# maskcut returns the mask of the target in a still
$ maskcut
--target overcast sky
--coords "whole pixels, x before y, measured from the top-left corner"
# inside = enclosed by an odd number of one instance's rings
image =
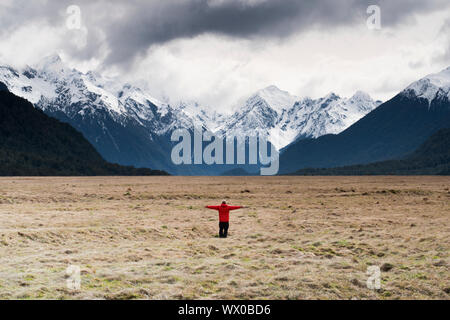
[[[384,1],[366,0],[309,0],[127,0],[90,1],[86,0],[0,0],[0,64],[19,66],[36,63],[45,56],[57,53],[71,66],[84,71],[95,70],[104,74],[118,76],[127,81],[143,86],[158,98],[167,98],[174,102],[181,100],[192,100],[222,110],[231,108],[257,90],[273,84],[298,96],[320,97],[332,91],[343,96],[350,96],[357,90],[367,91],[373,98],[385,100],[390,98],[412,81],[450,66],[450,0],[388,0]],[[381,10],[381,29],[370,30],[367,26],[368,5],[378,5]],[[81,29],[69,29],[66,22],[74,16],[66,10],[72,4],[81,9]]]

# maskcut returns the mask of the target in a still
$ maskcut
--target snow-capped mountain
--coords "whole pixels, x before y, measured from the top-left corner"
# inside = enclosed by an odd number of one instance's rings
[[[434,99],[441,99],[445,98],[450,100],[450,67],[449,67],[438,73],[429,75],[413,83],[406,88],[402,93],[404,95],[410,97],[414,96],[428,100],[429,106]]]
[[[276,148],[280,146],[275,141],[277,132],[273,130],[279,122],[280,118],[284,111],[292,108],[298,98],[289,94],[288,92],[281,90],[274,86],[270,86],[257,92],[248,99],[243,107],[223,122],[218,131],[221,136],[230,137],[234,136],[239,137],[246,137],[260,135],[268,136]],[[292,142],[291,140],[286,143]]]
[[[314,100],[308,99],[304,99],[297,104],[293,109],[298,115],[291,121],[288,116],[286,123],[283,126],[287,125],[291,132],[299,132],[297,137],[315,138],[327,134],[338,134],[366,115],[380,105],[382,101],[374,101],[366,92],[358,91],[350,98],[342,98],[333,93],[331,93],[324,97]],[[300,130],[295,130],[295,128],[300,128]]]
[[[44,111],[55,112],[62,112],[71,118],[77,116],[81,117],[101,111],[105,112],[115,121],[123,124],[127,121],[132,120],[143,126],[150,126],[152,132],[158,135],[163,135],[177,127],[184,127],[191,124],[192,117],[184,106],[173,108],[169,105],[156,99],[146,92],[129,84],[120,84],[114,79],[105,78],[92,72],[84,74],[76,70],[66,68],[58,56],[52,56],[45,59],[34,68],[26,67],[21,73],[9,67],[0,67],[0,80],[6,84],[11,92],[28,100]],[[209,120],[207,113],[202,117],[205,122]]]
[[[358,165],[396,159],[403,159],[411,154],[426,142],[431,136],[441,129],[450,128],[450,98],[449,94],[450,82],[450,67],[441,72],[427,76],[413,83],[391,99],[379,106],[373,111],[339,134],[322,136],[312,140],[299,140],[289,145],[281,152],[280,161],[280,173],[291,173],[303,168],[327,168]],[[353,100],[354,106],[358,100],[367,99],[360,92]],[[353,167],[355,174],[361,174],[362,167]],[[393,173],[397,172],[395,167],[388,163]],[[409,168],[412,172],[419,169],[413,166]],[[434,156],[431,152],[430,159]],[[345,108],[349,108],[347,103]]]
[[[290,94],[289,92],[281,90],[277,86],[272,85],[256,92],[249,100],[253,100],[254,99],[258,100],[263,100],[274,110],[278,113],[282,113],[282,111],[291,108],[295,102],[299,100],[300,98],[296,96]]]
[[[135,86],[102,76],[93,72],[83,73],[75,69],[68,68],[56,54],[46,58],[35,66],[17,70],[8,66],[0,67],[0,82],[4,83],[11,92],[28,100],[49,115],[69,123],[84,134],[106,160],[122,164],[163,169],[173,173],[186,173],[181,166],[173,166],[170,159],[171,147],[170,136],[175,128],[192,128],[194,123],[202,125],[205,129],[226,137],[234,135],[239,136],[268,135],[271,142],[279,149],[300,138],[315,137],[329,133],[338,133],[343,130],[375,108],[379,103],[372,100],[367,94],[359,92],[349,99],[341,98],[332,93],[321,99],[300,98],[292,95],[273,86],[268,87],[257,92],[248,99],[243,107],[230,116],[216,112],[195,102],[182,102],[174,106],[160,101],[147,92]],[[196,167],[191,173],[200,174],[201,167]]]
[[[216,132],[226,119],[225,115],[206,107],[202,106],[196,102],[185,102],[181,101],[176,107],[175,109],[180,115],[180,111],[184,115],[190,119],[190,123],[194,123],[197,125],[202,126],[212,132]]]
[[[315,138],[327,134],[337,134],[344,130],[378,106],[381,102],[375,101],[366,93],[359,91],[349,99],[340,97],[333,93],[319,99],[299,98],[279,89],[274,85],[258,92],[248,99],[244,107],[228,119],[220,128],[221,134],[225,136],[252,136],[256,134],[268,134],[270,140],[278,150],[300,138]]]
[[[170,159],[170,141],[168,137],[174,128],[187,126],[191,125],[191,118],[181,110],[176,110],[168,105],[159,101],[146,92],[129,84],[122,84],[114,79],[105,78],[92,72],[84,74],[76,70],[67,68],[58,56],[53,56],[45,59],[35,67],[27,67],[22,70],[16,70],[10,67],[0,67],[0,82],[4,83],[11,92],[28,100],[49,115],[70,124],[83,134],[96,148],[105,159],[111,162],[140,167],[161,168],[174,172]]]

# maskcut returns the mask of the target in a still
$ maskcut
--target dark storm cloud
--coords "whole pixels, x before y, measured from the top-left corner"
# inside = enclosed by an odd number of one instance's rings
[[[83,20],[89,31],[88,45],[81,54],[85,57],[94,56],[99,47],[100,33],[110,50],[107,62],[116,64],[130,61],[153,45],[160,44],[176,39],[193,37],[206,33],[212,33],[239,38],[286,38],[293,34],[316,28],[329,29],[331,33],[335,27],[365,23],[367,17],[366,10],[368,6],[373,4],[381,6],[382,26],[393,26],[408,20],[416,14],[448,8],[450,2],[446,0],[393,0],[352,0],[343,1],[329,0],[162,0],[142,1],[138,0],[124,1],[88,1],[84,0],[72,1],[16,1],[6,10],[0,6],[0,28],[9,23],[4,30],[33,20],[45,18],[50,23],[60,23],[67,5],[76,4],[82,8]]]
[[[325,0],[308,1],[290,0],[247,1],[241,0],[217,1],[197,0],[189,1],[154,1],[138,6],[139,1],[133,1],[134,6],[130,6],[122,19],[112,24],[107,36],[107,41],[114,50],[109,58],[109,62],[120,62],[146,50],[149,46],[180,38],[192,37],[205,33],[215,33],[233,37],[246,38],[284,38],[296,33],[315,28],[330,28],[358,23],[365,24],[367,16],[366,10],[369,5],[376,4],[381,7],[382,22],[384,26],[392,26],[407,20],[415,13],[423,13],[430,10],[437,10],[442,9],[450,3],[446,0],[424,1],[399,0],[393,1],[349,0],[345,1]]]
[[[309,1],[287,0],[274,0],[253,2],[236,0],[216,2],[205,0],[193,0],[189,1],[158,1],[143,7],[132,7],[124,19],[113,25],[108,35],[108,42],[116,49],[111,56],[112,61],[121,61],[130,55],[130,47],[135,53],[147,49],[149,45],[163,43],[175,39],[192,37],[206,33],[214,33],[232,37],[245,38],[257,37],[268,38],[282,38],[287,37],[294,33],[317,26],[332,26],[344,23],[352,23],[355,17],[350,15],[347,7],[336,6],[334,1]],[[357,3],[360,12],[365,9],[361,3]]]

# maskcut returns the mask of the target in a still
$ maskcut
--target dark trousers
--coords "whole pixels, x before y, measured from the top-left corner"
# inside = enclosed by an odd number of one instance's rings
[[[227,238],[227,235],[229,226],[229,222],[219,222],[219,237],[222,238]]]

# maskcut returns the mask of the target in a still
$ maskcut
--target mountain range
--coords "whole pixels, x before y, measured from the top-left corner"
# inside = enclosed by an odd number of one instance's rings
[[[0,80],[10,92],[25,99],[49,116],[69,124],[81,133],[107,161],[120,164],[163,169],[173,174],[204,175],[255,173],[259,166],[225,165],[189,165],[177,166],[172,163],[170,155],[174,143],[169,140],[174,129],[186,128],[191,130],[194,123],[220,137],[247,137],[264,134],[280,152],[280,173],[286,174],[307,168],[328,168],[366,164],[393,159],[404,159],[421,145],[434,133],[440,129],[450,127],[450,68],[423,78],[411,84],[387,102],[375,101],[366,93],[359,91],[349,98],[342,98],[332,92],[319,99],[295,96],[274,86],[270,86],[254,93],[231,114],[223,114],[194,102],[181,102],[174,104],[160,101],[141,88],[91,72],[83,73],[75,69],[68,68],[58,56],[50,56],[34,66],[20,69],[0,65]]]
[[[0,66],[0,82],[4,83],[11,92],[29,101],[48,115],[69,124],[82,133],[85,137],[107,161],[120,164],[162,169],[174,174],[218,174],[235,167],[207,166],[175,166],[172,162],[170,156],[173,144],[170,140],[171,133],[177,128],[192,128],[193,123],[199,124],[206,130],[212,132],[221,137],[236,136],[252,136],[256,134],[269,135],[269,139],[276,148],[280,149],[295,141],[339,133],[379,106],[381,102],[375,101],[366,93],[359,91],[350,98],[342,98],[333,93],[318,99],[296,97],[274,86],[270,86],[255,93],[231,115],[225,115],[194,102],[187,103],[181,102],[174,105],[157,100],[149,93],[135,86],[102,76],[92,72],[83,73],[75,69],[68,68],[57,55],[46,58],[35,66],[18,69],[7,66]]]
[[[361,91],[356,92],[351,98],[342,98],[334,93],[330,93],[324,97],[319,99],[301,98],[294,96],[274,86],[270,86],[257,92],[248,99],[242,108],[224,121],[218,126],[219,136],[243,136],[248,137],[257,134],[268,135],[272,144],[279,150],[296,140],[304,138],[316,138],[325,134],[339,133],[377,107],[382,101],[375,101],[367,94]]]
[[[46,115],[26,100],[8,92],[6,86],[0,82],[0,176],[34,176],[101,175],[166,175],[166,173],[145,168],[139,169],[113,164],[106,162],[90,143],[84,138],[82,134],[69,125]]]
[[[306,139],[292,143],[281,151],[280,162],[281,173],[291,173],[304,168],[327,168],[371,163],[391,159],[401,159],[411,153],[427,140],[432,134],[443,128],[450,128],[450,67],[438,73],[427,76],[413,83],[390,100],[384,103],[338,135],[325,135],[315,139]]]

